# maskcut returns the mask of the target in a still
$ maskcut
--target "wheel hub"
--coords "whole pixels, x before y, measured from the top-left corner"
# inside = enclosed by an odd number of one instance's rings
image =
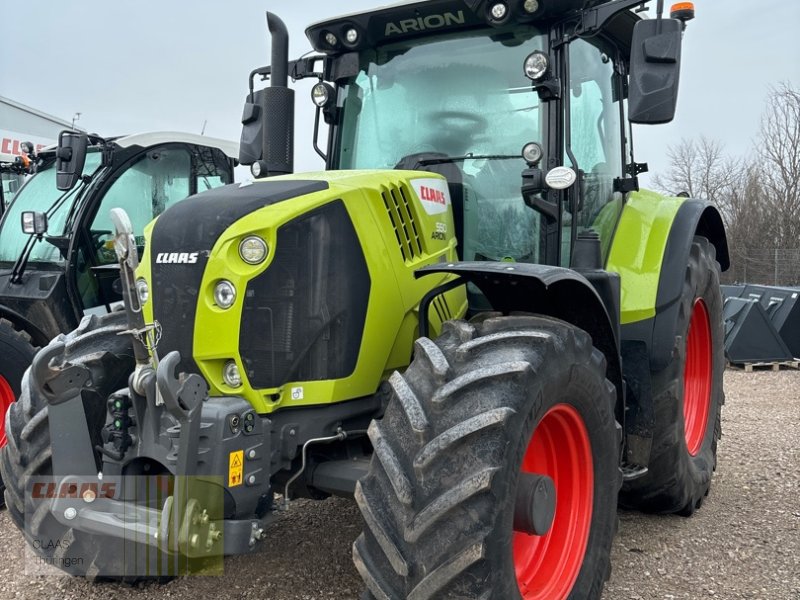
[[[549,532],[552,526],[556,507],[556,495],[555,484],[550,476],[523,472],[520,476],[517,489],[513,527],[515,532],[541,536]]]

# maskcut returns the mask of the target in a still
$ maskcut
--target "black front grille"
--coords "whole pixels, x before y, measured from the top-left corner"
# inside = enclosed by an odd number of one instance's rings
[[[193,358],[193,339],[198,295],[210,251],[227,228],[243,217],[263,207],[328,188],[327,183],[312,181],[277,181],[269,180],[248,185],[229,185],[204,192],[181,201],[163,213],[155,223],[150,242],[153,314],[155,319],[161,324],[163,335],[157,350],[161,356],[177,349],[181,354],[180,372],[200,372]],[[180,254],[197,256],[197,263],[175,263]]]
[[[350,375],[355,368],[360,347],[369,296],[370,280],[364,256],[352,223],[342,202],[335,201],[278,228],[275,252],[272,262],[265,272],[249,282],[246,290],[240,333],[240,354],[252,386],[260,389],[278,387],[288,381],[309,381],[341,378]]]

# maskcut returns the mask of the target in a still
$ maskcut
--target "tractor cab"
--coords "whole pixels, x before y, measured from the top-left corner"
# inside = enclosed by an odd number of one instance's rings
[[[642,2],[478,2],[474,8],[446,0],[433,2],[411,2],[322,22],[307,28],[306,35],[319,55],[289,64],[292,78],[318,77],[311,96],[330,128],[325,158],[328,169],[412,169],[438,172],[448,178],[461,260],[470,261],[503,261],[578,267],[572,251],[579,238],[587,239],[598,269],[605,266],[614,230],[627,193],[638,190],[637,175],[647,167],[634,161],[628,119],[647,124],[671,120],[677,93],[680,44],[685,21],[675,18],[646,22],[633,12]],[[633,47],[636,71],[628,85]],[[257,163],[259,172],[270,171],[269,165]]]
[[[35,173],[19,190],[0,222],[0,316],[10,319],[42,344],[60,332],[74,328],[85,313],[106,312],[121,299],[118,266],[112,245],[113,227],[109,215],[111,208],[124,207],[140,232],[157,215],[189,195],[233,182],[235,144],[198,135],[171,133],[150,133],[105,139],[80,133],[64,131],[59,137],[59,145],[40,150]],[[145,244],[141,236],[137,243]]]

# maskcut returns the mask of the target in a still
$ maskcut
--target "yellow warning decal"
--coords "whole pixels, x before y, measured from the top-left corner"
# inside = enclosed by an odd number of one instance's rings
[[[233,487],[243,484],[243,458],[244,452],[242,450],[229,453],[229,463],[228,486]]]

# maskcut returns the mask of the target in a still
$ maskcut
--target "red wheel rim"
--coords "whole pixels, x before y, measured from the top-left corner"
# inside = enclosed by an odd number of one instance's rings
[[[538,536],[514,531],[513,536],[513,556],[517,580],[521,596],[527,600],[555,600],[567,597],[572,589],[582,566],[592,521],[594,476],[591,446],[586,427],[578,411],[570,405],[558,404],[546,413],[534,431],[522,462],[521,472],[544,474],[553,479],[556,491],[556,508],[552,526],[546,535]]]
[[[688,332],[685,368],[684,373],[684,403],[683,407],[686,445],[690,455],[695,457],[701,448],[705,437],[711,401],[712,365],[712,345],[710,324],[707,307],[702,299],[697,299],[694,304]]]
[[[5,378],[0,374],[0,418],[3,418],[0,422],[0,448],[3,448],[7,442],[5,431],[5,421],[7,410],[16,399],[15,395],[11,387]]]

